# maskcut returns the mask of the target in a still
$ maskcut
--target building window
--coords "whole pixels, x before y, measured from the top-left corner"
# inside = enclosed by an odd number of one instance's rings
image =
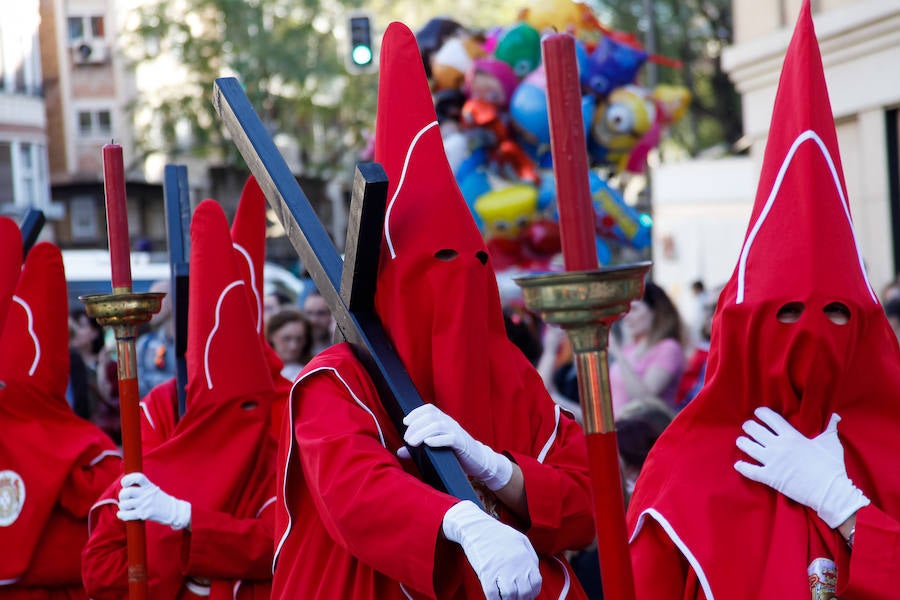
[[[89,138],[110,137],[112,133],[111,112],[108,110],[80,110],[77,118],[78,124],[79,136],[83,138]]]
[[[0,142],[0,205],[9,204],[13,204],[15,199],[14,192],[12,156],[12,145],[8,142]]]
[[[97,212],[95,200],[92,196],[76,196],[71,199],[69,204],[70,214],[70,220],[72,241],[88,241],[95,240],[98,236],[98,225]]]
[[[72,43],[83,41],[102,40],[105,36],[104,16],[74,16],[68,17],[68,34],[69,42]]]
[[[44,207],[49,204],[49,187],[46,174],[46,148],[41,144],[26,142],[12,141],[10,142],[0,142],[0,205],[8,205]]]
[[[37,13],[34,21],[18,22],[14,16],[0,22],[0,93],[40,95],[42,83],[40,64],[40,52],[37,34]],[[17,16],[30,17],[26,11]]]

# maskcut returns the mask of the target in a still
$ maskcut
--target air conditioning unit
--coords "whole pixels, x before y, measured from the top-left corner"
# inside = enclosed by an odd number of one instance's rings
[[[75,64],[101,64],[107,62],[109,56],[107,44],[101,40],[85,40],[73,44],[71,48],[72,52],[73,60]]]

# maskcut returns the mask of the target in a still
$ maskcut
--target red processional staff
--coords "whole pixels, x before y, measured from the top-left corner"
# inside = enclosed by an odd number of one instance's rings
[[[562,326],[571,340],[575,357],[592,484],[598,550],[604,599],[610,600],[634,600],[634,586],[626,534],[624,503],[609,385],[607,346],[610,325],[628,311],[631,300],[642,297],[644,276],[651,265],[647,262],[598,270],[594,223],[594,212],[591,200],[579,78],[573,37],[567,34],[553,34],[542,40],[543,59],[546,73],[552,156],[556,185],[565,273],[518,278],[526,305],[542,314],[545,321]]]
[[[124,469],[125,473],[142,471],[142,457],[137,366],[135,346],[138,325],[147,322],[160,308],[163,293],[133,293],[130,260],[130,251],[123,157],[121,145],[106,144],[102,151],[111,270],[112,294],[81,296],[89,316],[96,318],[101,325],[113,327],[117,343],[118,382]],[[130,600],[147,600],[146,539],[144,521],[128,521],[126,527],[129,596]]]

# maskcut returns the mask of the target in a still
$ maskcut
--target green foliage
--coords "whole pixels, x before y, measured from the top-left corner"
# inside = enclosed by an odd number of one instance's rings
[[[655,26],[656,54],[683,61],[684,69],[656,66],[657,82],[686,86],[692,94],[692,101],[687,115],[670,129],[670,138],[692,155],[717,146],[730,147],[742,136],[741,100],[721,65],[721,50],[732,42],[733,34],[731,0],[648,0],[641,2],[630,0],[594,0],[589,2],[606,26],[616,29],[637,34],[640,39],[645,40],[648,27],[648,7],[653,7]],[[646,65],[641,74],[646,78],[649,71]]]
[[[221,76],[235,76],[242,82],[252,104],[273,134],[292,136],[299,147],[303,175],[324,177],[338,170],[351,169],[357,158],[353,150],[363,147],[365,130],[371,129],[374,118],[377,75],[349,75],[345,69],[343,42],[337,36],[345,25],[347,11],[361,3],[347,0],[343,5],[315,0],[163,0],[142,6],[135,15],[123,41],[138,68],[164,64],[158,91],[140,98],[132,105],[139,125],[138,144],[143,153],[160,152],[170,159],[186,155],[205,157],[222,165],[242,165],[234,144],[228,140],[211,103],[213,80]]]

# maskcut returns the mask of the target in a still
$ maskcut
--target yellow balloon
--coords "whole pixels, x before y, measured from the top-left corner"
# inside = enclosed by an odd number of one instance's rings
[[[686,87],[667,84],[659,84],[654,89],[652,93],[652,97],[656,102],[660,112],[662,123],[671,124],[678,121],[683,117],[687,110],[692,98],[690,92]]]
[[[474,204],[474,209],[484,223],[485,237],[515,237],[531,220],[537,209],[538,190],[533,186],[528,184],[515,184],[504,188],[488,192],[479,197]]]

